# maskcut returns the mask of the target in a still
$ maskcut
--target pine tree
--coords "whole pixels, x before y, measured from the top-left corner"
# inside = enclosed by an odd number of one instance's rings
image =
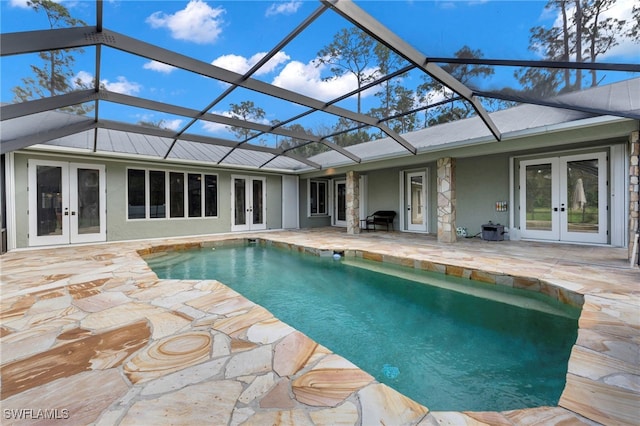
[[[78,79],[73,80],[75,75],[73,67],[75,63],[75,59],[72,53],[83,53],[84,49],[76,48],[40,52],[38,56],[43,60],[42,66],[30,65],[35,76],[22,78],[23,85],[12,88],[14,95],[14,102],[21,102],[68,93],[78,88],[85,89],[89,87]],[[82,26],[86,25],[84,21],[72,17],[66,7],[59,3],[49,0],[30,0],[26,3],[37,13],[44,12],[51,28]],[[81,115],[91,112],[94,107],[91,103],[66,107],[61,110]]]

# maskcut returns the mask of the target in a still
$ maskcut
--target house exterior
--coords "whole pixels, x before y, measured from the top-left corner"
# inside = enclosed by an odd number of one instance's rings
[[[617,102],[616,109],[636,113],[640,107],[640,78],[559,97],[564,108],[528,104],[489,114],[503,134],[498,141],[478,117],[427,128],[401,136],[418,149],[414,154],[388,138],[351,146],[345,149],[361,160],[355,163],[338,151],[325,152],[308,159],[322,168],[299,165],[291,168],[291,158],[279,157],[266,168],[259,167],[263,162],[259,150],[239,152],[237,164],[215,162],[224,147],[192,143],[167,156],[168,138],[113,128],[81,129],[85,119],[53,110],[4,121],[2,130],[3,226],[8,249],[40,246],[261,230],[343,226],[351,233],[361,232],[361,220],[376,210],[397,211],[393,226],[395,231],[437,234],[440,241],[454,243],[458,238],[480,236],[486,224],[500,225],[500,238],[606,245],[628,248],[638,227],[638,119],[572,110],[571,105],[575,96],[597,107]],[[62,124],[80,131],[62,135],[55,132]],[[11,141],[21,139],[21,144],[12,148]]]

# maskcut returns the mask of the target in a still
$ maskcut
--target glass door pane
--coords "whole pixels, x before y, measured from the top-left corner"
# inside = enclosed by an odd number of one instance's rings
[[[255,225],[264,223],[263,204],[263,181],[258,179],[253,179],[252,182],[252,224]]]
[[[28,215],[29,229],[28,236],[29,246],[33,246],[57,244],[68,244],[70,235],[69,186],[69,172],[68,163],[43,160],[28,160]]]
[[[346,182],[338,182],[336,185],[336,224],[342,223],[342,224],[346,225]]]
[[[234,225],[247,225],[246,210],[246,180],[241,178],[234,178]]]
[[[560,181],[561,189],[561,239],[567,241],[594,243],[606,243],[608,238],[607,233],[608,228],[607,195],[607,155],[605,151],[600,153],[586,154],[561,157],[561,177]]]
[[[410,223],[414,225],[421,225],[423,222],[422,200],[423,198],[423,182],[422,176],[410,176]]]
[[[567,216],[567,232],[581,232],[598,233],[599,208],[598,197],[598,160],[587,160],[585,161],[571,161],[566,163],[567,171],[566,189],[568,197]]]
[[[552,185],[552,163],[526,166],[525,190],[526,192],[526,230],[551,231],[553,227],[552,221],[553,208]]]
[[[100,165],[69,163],[69,223],[70,233],[68,243],[78,243],[106,241],[106,212],[105,167]]]
[[[405,173],[404,194],[406,207],[405,224],[404,226],[406,230],[413,231],[426,232],[427,228],[426,219],[427,206],[426,191],[426,172],[421,171],[419,172],[413,172]]]
[[[63,174],[62,167],[58,166],[36,165],[36,191],[37,207],[36,211],[37,219],[37,236],[61,236],[66,229],[66,220],[63,220],[63,214],[68,215],[68,208],[63,213],[63,200],[62,196],[63,192]]]
[[[99,170],[91,169],[77,168],[77,195],[78,199],[77,214],[77,234],[93,234],[100,233],[101,229],[100,210],[101,206],[100,201],[100,174]],[[72,215],[76,212],[72,210]]]

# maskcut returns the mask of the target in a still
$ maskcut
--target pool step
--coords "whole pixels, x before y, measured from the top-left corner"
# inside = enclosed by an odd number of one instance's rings
[[[356,259],[345,259],[341,262],[345,265],[366,269],[375,272],[433,286],[511,305],[574,319],[578,318],[580,310],[547,297],[545,295],[529,291],[479,282],[460,278],[454,279],[450,277],[444,278],[439,278],[437,273],[432,273],[385,265],[378,262]]]

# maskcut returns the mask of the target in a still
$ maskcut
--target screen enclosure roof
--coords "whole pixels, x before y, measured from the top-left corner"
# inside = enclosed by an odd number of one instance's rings
[[[194,0],[187,2],[83,2],[81,11],[69,4],[69,12],[81,21],[51,24],[41,12],[26,8],[13,9],[3,1],[1,45],[2,66],[1,147],[4,153],[40,144],[103,154],[285,172],[306,171],[400,155],[413,155],[439,145],[481,138],[499,141],[512,132],[598,116],[611,116],[640,120],[640,70],[637,39],[619,38],[617,51],[593,59],[544,59],[531,46],[529,28],[539,28],[545,5],[540,2],[454,2],[445,8],[444,2],[379,1],[356,2],[345,0],[262,2],[209,2]],[[51,90],[39,79],[41,90],[34,90],[34,69],[50,71],[46,63],[54,58],[61,63],[57,77],[67,80],[62,90]],[[553,77],[555,85],[534,84],[536,78],[522,79],[522,75]],[[18,99],[16,88],[31,85],[31,94]],[[576,83],[561,88],[563,79]],[[40,19],[20,18],[40,14]]]

